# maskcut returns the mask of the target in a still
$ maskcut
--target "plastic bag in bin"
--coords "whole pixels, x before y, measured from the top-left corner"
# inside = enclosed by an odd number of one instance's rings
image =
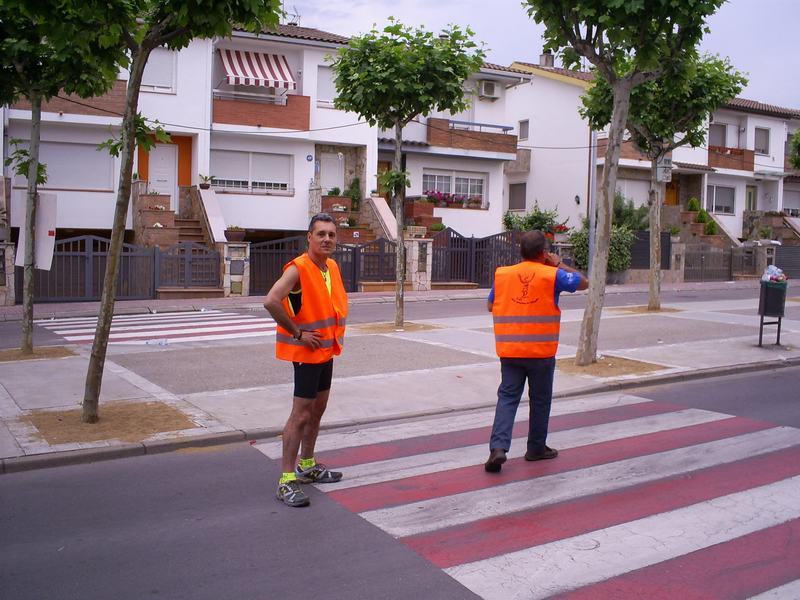
[[[774,265],[769,265],[765,270],[761,277],[761,281],[766,282],[772,282],[781,283],[786,281],[787,277],[781,269]]]

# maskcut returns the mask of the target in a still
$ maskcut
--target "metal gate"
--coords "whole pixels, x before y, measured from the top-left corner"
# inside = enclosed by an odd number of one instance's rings
[[[163,287],[220,287],[220,255],[217,251],[193,242],[181,242],[164,250],[155,247],[155,258],[156,288]]]
[[[514,264],[521,260],[519,245],[520,231],[508,231],[483,238],[466,237],[449,228],[433,236],[432,277],[433,282],[445,282],[456,281],[477,283],[481,287],[491,287],[496,267]]]
[[[684,269],[684,281],[691,282],[720,281],[730,281],[732,277],[731,264],[731,249],[722,249],[705,244],[687,245],[686,250]]]
[[[333,257],[339,267],[346,292],[357,292],[361,281],[394,281],[396,268],[396,243],[381,238],[372,242],[358,245],[338,245]],[[306,236],[299,236],[252,244],[250,250],[250,295],[264,295],[282,274],[283,266],[306,250]]]
[[[34,302],[96,301],[101,298],[110,243],[109,239],[87,235],[56,241],[52,265],[49,271],[34,269]],[[126,244],[122,244],[118,273],[116,299],[123,300],[154,298],[154,249]],[[15,270],[16,302],[22,302],[23,286],[23,268],[18,266]]]
[[[792,246],[781,246],[776,248],[775,261],[775,265],[783,270],[786,275],[791,278],[800,278],[800,247]]]
[[[634,231],[634,241],[631,247],[631,263],[629,268],[634,269],[650,269],[650,231]],[[661,254],[660,261],[660,269],[665,270],[670,270],[671,244],[671,236],[669,232],[662,231],[660,237]]]

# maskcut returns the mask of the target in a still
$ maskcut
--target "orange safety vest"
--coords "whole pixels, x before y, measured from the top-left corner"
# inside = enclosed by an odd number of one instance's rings
[[[301,330],[316,330],[321,336],[321,346],[317,349],[311,349],[302,342],[295,340],[290,332],[278,325],[276,333],[276,357],[283,360],[317,364],[326,362],[342,352],[348,308],[346,294],[337,263],[332,259],[327,259],[327,267],[330,275],[331,287],[330,294],[319,268],[306,253],[298,257],[284,266],[284,271],[291,265],[297,267],[302,295],[302,304],[298,313],[293,315],[287,297],[283,301],[284,308],[292,320]]]
[[[494,286],[494,299],[492,307],[496,348],[499,357],[514,358],[547,358],[556,356],[559,337],[561,312],[555,301],[555,284],[557,268],[532,261],[523,261],[513,266],[500,267],[495,271]]]

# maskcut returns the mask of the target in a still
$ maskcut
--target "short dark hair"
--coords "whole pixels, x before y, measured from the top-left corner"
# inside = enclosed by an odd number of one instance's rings
[[[321,212],[314,215],[311,219],[309,223],[308,230],[309,233],[313,231],[314,225],[317,222],[327,222],[335,224],[334,220],[329,214],[324,212]]]
[[[546,248],[547,242],[546,238],[542,231],[538,230],[531,230],[523,233],[520,242],[520,250],[522,258],[526,260],[534,260],[540,257],[544,252]]]

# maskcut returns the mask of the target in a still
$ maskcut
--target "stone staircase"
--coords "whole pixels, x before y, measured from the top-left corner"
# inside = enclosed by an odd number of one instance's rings
[[[351,197],[342,196],[322,196],[322,211],[331,215],[337,223],[337,235],[338,243],[351,244],[362,244],[374,241],[378,236],[369,223],[363,219],[360,209],[353,210]]]
[[[175,226],[178,230],[178,242],[194,242],[200,244],[206,244],[206,239],[205,230],[203,227],[200,219],[186,218],[175,218]]]

